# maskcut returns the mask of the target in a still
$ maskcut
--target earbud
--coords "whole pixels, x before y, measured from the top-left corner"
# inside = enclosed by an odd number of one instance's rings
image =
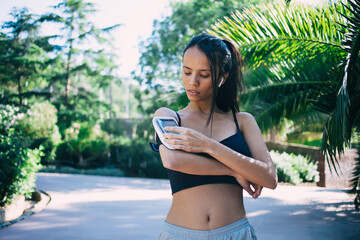
[[[218,86],[219,88],[222,84],[224,79],[223,76]]]

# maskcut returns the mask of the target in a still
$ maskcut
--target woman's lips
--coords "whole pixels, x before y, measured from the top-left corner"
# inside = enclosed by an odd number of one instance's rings
[[[199,95],[199,92],[194,90],[188,90],[188,93],[193,96]]]

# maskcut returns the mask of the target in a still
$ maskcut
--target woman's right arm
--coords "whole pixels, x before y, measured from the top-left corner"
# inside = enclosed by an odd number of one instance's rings
[[[262,187],[254,185],[241,176],[240,175],[236,175],[234,171],[225,165],[218,161],[214,159],[191,153],[179,150],[173,150],[167,149],[164,145],[160,144],[159,150],[162,162],[164,167],[171,170],[178,171],[184,173],[196,175],[227,175],[235,177],[241,186],[254,198],[260,196]],[[174,117],[176,120],[177,118],[176,114],[172,111],[166,108],[160,108],[155,112],[154,117]],[[251,184],[254,189],[253,191],[250,187]]]
[[[234,172],[229,168],[216,160],[199,155],[178,150],[173,150],[167,149],[164,145],[160,145],[159,151],[163,165],[165,168],[185,173],[189,174],[200,175],[228,175],[233,176]]]

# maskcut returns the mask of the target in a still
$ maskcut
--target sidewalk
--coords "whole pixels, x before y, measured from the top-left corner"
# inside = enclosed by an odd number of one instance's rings
[[[0,230],[0,240],[30,240],[99,239],[140,240],[156,239],[171,202],[171,194],[168,180],[160,180],[133,178],[125,178],[59,174],[39,173],[37,183],[38,188],[50,194],[52,199],[50,203],[44,210],[29,217],[22,221]],[[255,201],[245,194],[245,207],[247,211],[249,220],[255,229],[259,240],[286,239],[298,240],[309,239],[323,240],[334,239],[360,239],[360,214],[354,212],[351,198],[342,191],[315,187],[299,187],[279,185],[276,190],[264,189],[261,197]]]

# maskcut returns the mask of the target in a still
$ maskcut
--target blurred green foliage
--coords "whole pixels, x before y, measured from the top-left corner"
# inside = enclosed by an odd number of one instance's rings
[[[42,102],[36,102],[30,106],[30,107],[19,121],[18,129],[33,140],[30,148],[37,148],[42,144],[44,155],[42,158],[42,163],[46,164],[50,163],[54,161],[56,156],[56,148],[61,140],[61,136],[57,124],[57,111],[55,107],[48,101]]]
[[[301,155],[296,155],[292,153],[280,153],[276,151],[271,151],[270,154],[277,170],[278,178],[278,182],[286,182],[294,184],[298,184],[304,182],[313,182],[318,181],[319,175],[318,177],[317,165],[309,160],[309,159]]]
[[[118,158],[121,167],[126,173],[129,176],[147,177],[154,178],[167,178],[167,172],[163,166],[159,154],[153,151],[150,147],[148,141],[141,139],[131,139],[123,138],[118,142],[118,146],[119,152]]]
[[[109,147],[110,141],[108,134],[106,132],[102,131],[99,124],[92,124],[88,122],[79,123],[74,121],[71,126],[65,130],[65,135],[64,140],[60,146],[58,152],[58,164],[70,164],[70,165],[84,168],[85,167],[96,166],[95,162],[99,160],[103,160],[109,151]]]
[[[10,106],[1,106],[0,111],[0,208],[6,204],[10,204],[12,199],[18,195],[30,196],[35,186],[35,182],[36,178],[35,174],[41,167],[40,161],[42,154],[42,147],[34,149],[30,149],[31,139],[20,131],[16,130],[18,120],[22,118],[23,114],[19,113],[18,109]]]

